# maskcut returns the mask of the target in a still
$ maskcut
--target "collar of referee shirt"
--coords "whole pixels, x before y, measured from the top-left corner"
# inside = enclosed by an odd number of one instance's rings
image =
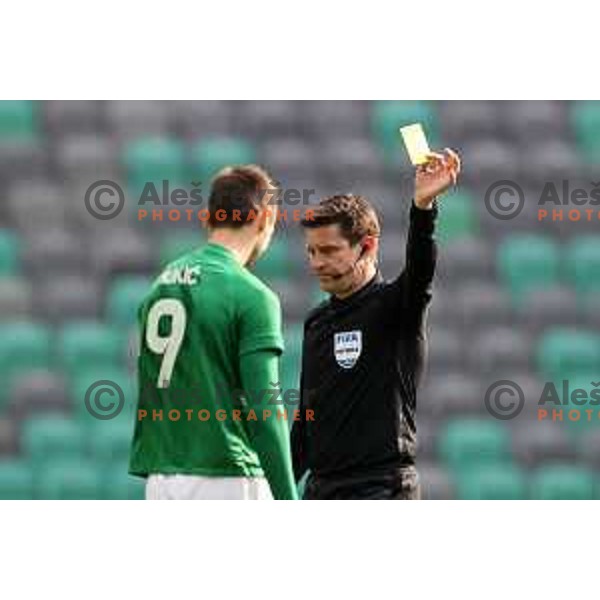
[[[377,269],[375,275],[363,286],[345,298],[339,298],[334,295],[330,295],[330,301],[333,307],[342,306],[346,306],[359,300],[365,296],[376,284],[382,282],[383,278],[379,269]]]

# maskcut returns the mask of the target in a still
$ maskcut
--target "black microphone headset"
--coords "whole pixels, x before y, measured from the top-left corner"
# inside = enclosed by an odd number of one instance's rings
[[[366,252],[366,248],[364,244],[361,244],[361,250],[358,256],[350,267],[344,272],[340,274],[332,275],[332,278],[337,280],[342,278],[354,271],[354,270]]]

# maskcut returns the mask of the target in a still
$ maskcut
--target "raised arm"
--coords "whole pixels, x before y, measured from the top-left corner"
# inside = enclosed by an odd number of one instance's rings
[[[443,193],[452,185],[456,183],[460,168],[460,159],[454,151],[446,148],[443,154],[429,154],[427,162],[417,167],[415,175],[415,197],[410,210],[410,222],[406,250],[406,266],[391,288],[391,298],[395,304],[389,308],[394,312],[399,309],[404,322],[416,329],[420,328],[425,310],[431,299],[431,286],[435,270],[437,251],[434,235],[435,220],[437,216],[437,205],[436,198]]]

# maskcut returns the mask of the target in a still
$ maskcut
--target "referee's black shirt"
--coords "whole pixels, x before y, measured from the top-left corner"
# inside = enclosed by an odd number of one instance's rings
[[[298,481],[309,468],[317,478],[383,472],[414,464],[416,447],[416,391],[425,359],[425,315],[432,296],[431,287],[434,274],[437,250],[433,234],[437,208],[422,210],[411,204],[405,269],[393,282],[384,282],[379,272],[368,284],[347,298],[339,299],[333,296],[310,313],[305,321],[302,357],[301,390],[301,415],[307,409],[314,409],[314,421],[295,421],[292,431],[292,448],[295,476]]]

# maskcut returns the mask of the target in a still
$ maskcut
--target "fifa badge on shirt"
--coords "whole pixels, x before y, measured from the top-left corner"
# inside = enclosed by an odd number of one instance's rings
[[[347,369],[354,367],[362,351],[362,330],[356,330],[354,331],[334,333],[334,354],[337,362],[342,368]]]

